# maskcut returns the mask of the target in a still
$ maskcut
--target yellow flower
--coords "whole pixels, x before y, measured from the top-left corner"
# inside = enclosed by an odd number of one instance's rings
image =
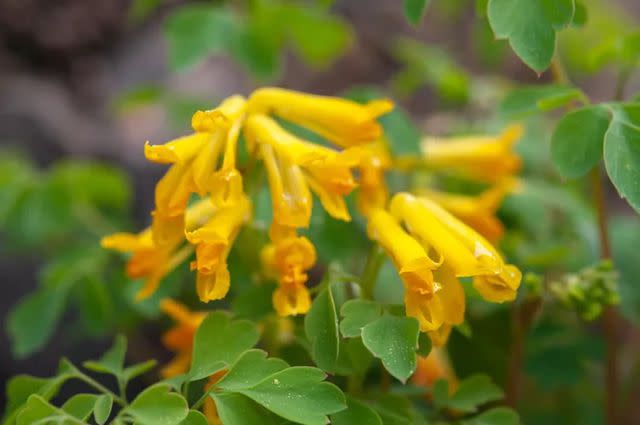
[[[262,88],[254,92],[249,99],[248,113],[272,114],[314,131],[339,146],[346,147],[378,139],[382,134],[382,127],[376,122],[376,118],[390,111],[393,107],[392,102],[386,99],[376,100],[363,105],[352,101],[338,98],[306,94],[278,88]]]
[[[362,150],[361,159],[358,168],[360,175],[359,185],[357,193],[357,206],[359,210],[364,216],[368,216],[370,212],[377,208],[384,208],[388,201],[389,193],[385,180],[384,173],[391,165],[391,158],[385,143],[382,139],[375,142],[358,147]]]
[[[443,379],[447,381],[449,385],[449,392],[454,393],[458,384],[458,380],[444,351],[438,348],[433,348],[427,357],[418,356],[416,371],[411,379],[411,383],[417,386],[428,387],[432,387],[436,381]]]
[[[184,241],[184,226],[191,228],[207,221],[209,217],[213,214],[214,208],[210,200],[202,200],[187,209],[185,216],[179,216],[171,220],[158,223],[155,216],[151,227],[144,230],[138,234],[120,232],[102,238],[100,245],[104,248],[132,254],[126,266],[126,273],[129,278],[134,279],[145,278],[146,282],[136,297],[139,301],[152,295],[157,289],[161,280],[176,267],[187,259],[193,251],[193,247],[188,245],[181,247]],[[159,233],[163,237],[158,237]]]
[[[514,175],[521,167],[521,159],[512,149],[514,144],[521,136],[523,131],[522,126],[516,124],[508,127],[498,137],[476,136],[445,138],[424,137],[421,143],[421,148],[424,155],[425,165],[431,169],[457,172],[468,177],[483,181],[493,182],[505,176]]]
[[[232,96],[222,102],[218,108],[207,111],[199,111],[194,114],[192,120],[193,134],[176,139],[162,145],[145,144],[145,156],[150,161],[163,164],[173,164],[157,185],[155,193],[156,213],[162,217],[173,217],[183,213],[190,196],[194,191],[203,196],[210,192],[215,200],[222,204],[231,204],[241,196],[242,190],[241,176],[235,168],[236,146],[246,104],[245,99],[240,96]],[[223,156],[222,167],[217,167],[220,156]]]
[[[143,287],[135,297],[139,300],[145,299],[154,293],[159,286],[160,280],[186,259],[192,252],[190,246],[179,250],[179,242],[162,245],[156,244],[153,239],[150,227],[138,234],[124,233],[117,233],[103,237],[100,244],[103,248],[115,250],[124,253],[133,253],[126,266],[126,273],[129,278],[134,279],[144,278],[146,280]]]
[[[414,236],[444,259],[444,264],[451,269],[456,277],[474,276],[473,285],[483,297],[489,301],[496,302],[509,301],[514,299],[521,280],[521,272],[513,265],[505,264],[499,253],[486,239],[431,200],[406,193],[398,193],[392,199],[390,209],[391,213],[405,224]]]
[[[493,242],[500,240],[504,232],[504,227],[495,214],[506,195],[512,190],[516,183],[514,179],[503,179],[490,188],[478,195],[472,196],[455,194],[428,189],[422,189],[415,191],[419,195],[428,198],[432,200],[477,231],[489,240]]]
[[[245,126],[245,135],[252,146],[259,149],[265,164],[270,187],[274,212],[274,221],[281,226],[298,227],[308,227],[312,206],[311,190],[319,197],[321,203],[330,215],[336,218],[348,221],[350,217],[344,198],[356,185],[350,169],[358,164],[359,158],[348,150],[340,152],[305,141],[291,134],[285,130],[272,119],[264,115],[255,114],[248,117]]]
[[[202,303],[224,298],[229,290],[230,278],[226,262],[231,246],[241,227],[250,217],[250,201],[246,196],[241,198],[235,205],[216,209],[206,223],[186,229],[186,237],[189,242],[196,246],[196,259],[192,264],[192,269],[197,270],[196,286],[199,297]]]
[[[266,269],[270,271],[270,275],[276,275],[278,279],[278,288],[274,291],[272,299],[275,310],[281,316],[304,314],[309,310],[311,303],[310,296],[305,284],[308,279],[307,271],[316,263],[316,252],[312,243],[305,237],[297,236],[294,229],[281,228],[275,224],[271,230],[272,243],[263,248],[261,258]]]
[[[208,313],[202,312],[192,312],[185,306],[171,299],[163,299],[160,304],[161,310],[178,323],[164,334],[162,338],[163,345],[176,354],[175,358],[161,370],[162,376],[166,378],[172,377],[186,372],[190,365],[193,347],[193,342],[196,331]]]

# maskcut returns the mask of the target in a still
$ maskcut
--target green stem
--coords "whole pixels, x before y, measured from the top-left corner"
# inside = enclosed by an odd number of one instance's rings
[[[204,393],[191,407],[192,410],[198,410],[204,403],[209,395],[211,391],[212,390],[206,390]]]
[[[87,375],[86,375],[80,371],[76,371],[75,377],[81,380],[90,386],[99,391],[112,397],[114,401],[124,407],[127,406],[127,402],[121,397],[116,394],[104,386]]]
[[[379,272],[384,260],[384,253],[378,244],[374,244],[369,253],[360,282],[362,293],[362,298],[371,300],[373,299],[375,284],[377,280]]]

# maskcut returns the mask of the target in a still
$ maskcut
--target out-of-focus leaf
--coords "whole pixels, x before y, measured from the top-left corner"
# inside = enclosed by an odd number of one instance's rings
[[[296,51],[306,63],[316,67],[326,67],[345,51],[351,42],[351,32],[346,23],[338,17],[330,15],[327,11],[320,8],[291,4],[287,7],[283,20],[290,38]]]
[[[304,326],[306,335],[310,342],[312,358],[318,367],[328,372],[334,372],[338,358],[339,350],[339,345],[338,322],[335,302],[333,296],[330,284],[314,300],[310,310],[305,317]]]
[[[164,90],[160,87],[152,85],[142,85],[134,88],[121,94],[114,100],[113,105],[116,110],[121,113],[125,113],[140,107],[151,105],[160,102],[165,94]]]
[[[156,9],[159,7],[163,0],[134,0],[130,7],[129,14],[131,18],[135,21],[141,21],[149,15]]]
[[[636,66],[640,63],[640,30],[626,35],[614,35],[602,42],[591,50],[588,56],[592,71],[596,71],[609,64],[617,64],[626,68],[632,68]]]
[[[96,422],[100,425],[106,423],[110,416],[113,404],[113,397],[108,394],[103,394],[98,397],[95,403],[94,410],[94,418]]]
[[[461,423],[464,425],[519,425],[520,421],[517,413],[512,409],[505,407],[497,407],[486,411],[470,419],[465,420]]]
[[[607,173],[618,192],[636,211],[640,213],[640,104],[625,105],[615,106],[613,119],[604,138],[604,160]]]
[[[613,217],[610,221],[612,250],[615,269],[620,273],[619,283],[620,303],[621,310],[626,317],[636,323],[640,323],[640,288],[637,284],[637,280],[640,275],[640,262],[637,261],[637,247],[640,246],[640,220],[636,217]]]
[[[61,409],[76,418],[82,421],[86,420],[91,415],[97,400],[98,396],[94,394],[76,394],[66,401],[61,407]]]
[[[382,420],[376,412],[365,404],[353,398],[347,398],[347,409],[332,415],[331,416],[331,423],[334,425],[383,425]]]
[[[455,393],[448,400],[446,405],[451,408],[463,412],[476,412],[480,406],[488,402],[498,400],[503,398],[504,394],[500,388],[494,384],[488,376],[484,375],[475,375],[463,380],[459,385]]]
[[[4,227],[6,219],[11,211],[16,205],[21,197],[37,180],[37,175],[30,162],[16,154],[5,153],[0,156],[0,226]]]
[[[564,116],[557,125],[552,137],[551,151],[553,161],[562,176],[566,178],[576,178],[585,174],[599,162],[602,157],[603,140],[609,126],[609,113],[606,107],[595,105],[597,106],[588,106],[571,112]]]
[[[429,5],[430,0],[404,0],[404,13],[406,18],[414,25],[419,25]]]
[[[572,20],[574,8],[572,0],[489,0],[488,7],[488,19],[497,38],[502,39],[508,39],[512,48],[525,64],[537,72],[541,72],[548,68],[555,50],[556,30],[568,25]]]
[[[87,361],[83,363],[84,367],[95,372],[112,374],[121,380],[123,375],[126,351],[127,349],[127,341],[124,335],[118,335],[115,339],[113,346],[106,352],[103,355],[99,360],[91,361]]]
[[[499,113],[506,118],[519,118],[542,111],[545,111],[561,107],[572,101],[585,98],[582,91],[574,87],[562,85],[535,85],[529,86],[519,87],[509,92],[502,101],[498,108]]]
[[[177,10],[167,21],[165,30],[169,43],[169,56],[171,66],[175,69],[184,69],[195,64],[210,55],[225,52],[232,44],[237,31],[238,22],[229,9],[212,5],[202,4],[185,5]]]

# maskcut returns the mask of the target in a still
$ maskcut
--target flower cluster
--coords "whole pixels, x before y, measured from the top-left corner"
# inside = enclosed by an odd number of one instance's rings
[[[392,108],[391,102],[382,99],[363,104],[337,98],[309,95],[276,88],[264,88],[256,91],[248,98],[233,96],[223,101],[216,109],[196,112],[192,119],[193,133],[161,145],[145,144],[145,156],[150,161],[171,166],[156,186],[152,226],[139,234],[117,233],[101,240],[104,247],[133,254],[126,267],[130,278],[146,278],[146,283],[137,296],[142,299],[154,293],[163,277],[195,251],[195,259],[190,266],[197,272],[196,285],[200,300],[206,302],[223,298],[229,290],[230,279],[226,258],[240,229],[251,217],[251,203],[243,188],[243,179],[237,165],[238,139],[243,135],[251,157],[262,160],[268,179],[273,209],[273,221],[270,231],[271,244],[265,248],[264,259],[276,275],[279,285],[273,296],[274,307],[280,315],[305,313],[310,307],[310,297],[305,285],[308,271],[316,262],[315,247],[306,237],[297,235],[298,229],[309,227],[314,193],[328,213],[336,219],[351,220],[344,198],[357,186],[352,170],[360,169],[366,181],[359,202],[364,208],[382,201],[377,183],[382,177],[381,170],[385,163],[378,152],[382,129],[375,119]],[[331,147],[309,142],[283,127],[282,120],[314,132],[332,143]]]

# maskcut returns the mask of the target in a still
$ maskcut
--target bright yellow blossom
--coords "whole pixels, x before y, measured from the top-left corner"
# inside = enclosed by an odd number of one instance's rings
[[[162,145],[145,144],[145,155],[149,161],[172,165],[163,178],[158,182],[155,193],[156,213],[166,217],[171,217],[181,214],[185,208],[191,193],[198,192],[201,196],[210,193],[223,204],[235,201],[242,191],[240,176],[235,167],[236,146],[240,128],[243,119],[246,101],[240,96],[232,96],[222,102],[218,108],[207,111],[199,111],[194,114],[192,120],[193,134],[176,139]],[[218,167],[219,156],[223,156],[222,166]]]
[[[360,175],[359,183],[356,200],[358,209],[363,215],[368,216],[370,212],[377,208],[383,208],[387,203],[389,195],[389,191],[384,178],[385,171],[391,166],[391,158],[384,140],[380,140],[364,145],[359,146],[361,153],[358,168]]]
[[[494,182],[506,176],[514,175],[521,167],[521,159],[513,150],[514,143],[521,137],[523,130],[521,125],[515,124],[508,127],[498,137],[484,136],[476,136],[445,138],[423,137],[421,144],[421,149],[424,156],[424,164],[431,169],[459,173],[470,178],[482,181]]]
[[[230,278],[226,262],[231,246],[241,227],[250,217],[250,200],[244,195],[235,205],[216,209],[207,222],[193,229],[186,228],[186,237],[189,242],[196,246],[196,259],[192,265],[192,269],[197,270],[196,286],[199,297],[202,303],[224,298],[228,291],[230,284]]]
[[[245,126],[245,134],[251,146],[259,146],[260,152],[265,163],[271,191],[275,222],[281,226],[300,227],[308,227],[312,205],[311,190],[319,197],[320,201],[329,214],[338,219],[350,221],[350,216],[343,198],[357,185],[349,168],[358,164],[359,159],[349,151],[340,152],[302,140],[286,131],[274,120],[264,115],[254,114],[247,119]]]
[[[273,225],[270,233],[272,242],[263,248],[261,255],[261,259],[269,274],[277,276],[278,282],[278,288],[274,291],[272,299],[275,310],[280,316],[303,314],[307,312],[311,305],[310,295],[305,285],[308,279],[307,271],[316,263],[316,252],[312,243],[305,237],[297,235],[294,229]]]
[[[499,253],[486,239],[431,200],[406,193],[398,193],[392,199],[390,209],[391,213],[405,224],[414,236],[444,259],[445,265],[451,269],[456,277],[472,276],[474,286],[485,299],[494,302],[500,302],[509,301],[514,299],[521,280],[521,272],[513,265],[505,264]]]
[[[432,200],[477,231],[489,240],[495,242],[501,238],[504,232],[504,226],[495,214],[506,195],[513,190],[514,186],[517,184],[514,179],[503,179],[488,189],[478,195],[474,196],[456,194],[429,189],[420,189],[415,192],[419,195],[428,198]]]
[[[262,88],[254,92],[249,99],[248,113],[272,114],[314,131],[339,146],[346,147],[375,140],[382,136],[382,127],[376,122],[376,118],[390,111],[393,107],[392,102],[386,99],[376,100],[363,105],[352,101],[338,98],[306,94],[278,88]]]
[[[175,358],[161,370],[161,374],[166,378],[172,377],[186,372],[190,365],[193,347],[193,343],[195,332],[206,316],[207,312],[192,312],[185,306],[171,299],[163,299],[160,304],[161,310],[178,323],[164,334],[162,338],[163,345],[176,354]]]

